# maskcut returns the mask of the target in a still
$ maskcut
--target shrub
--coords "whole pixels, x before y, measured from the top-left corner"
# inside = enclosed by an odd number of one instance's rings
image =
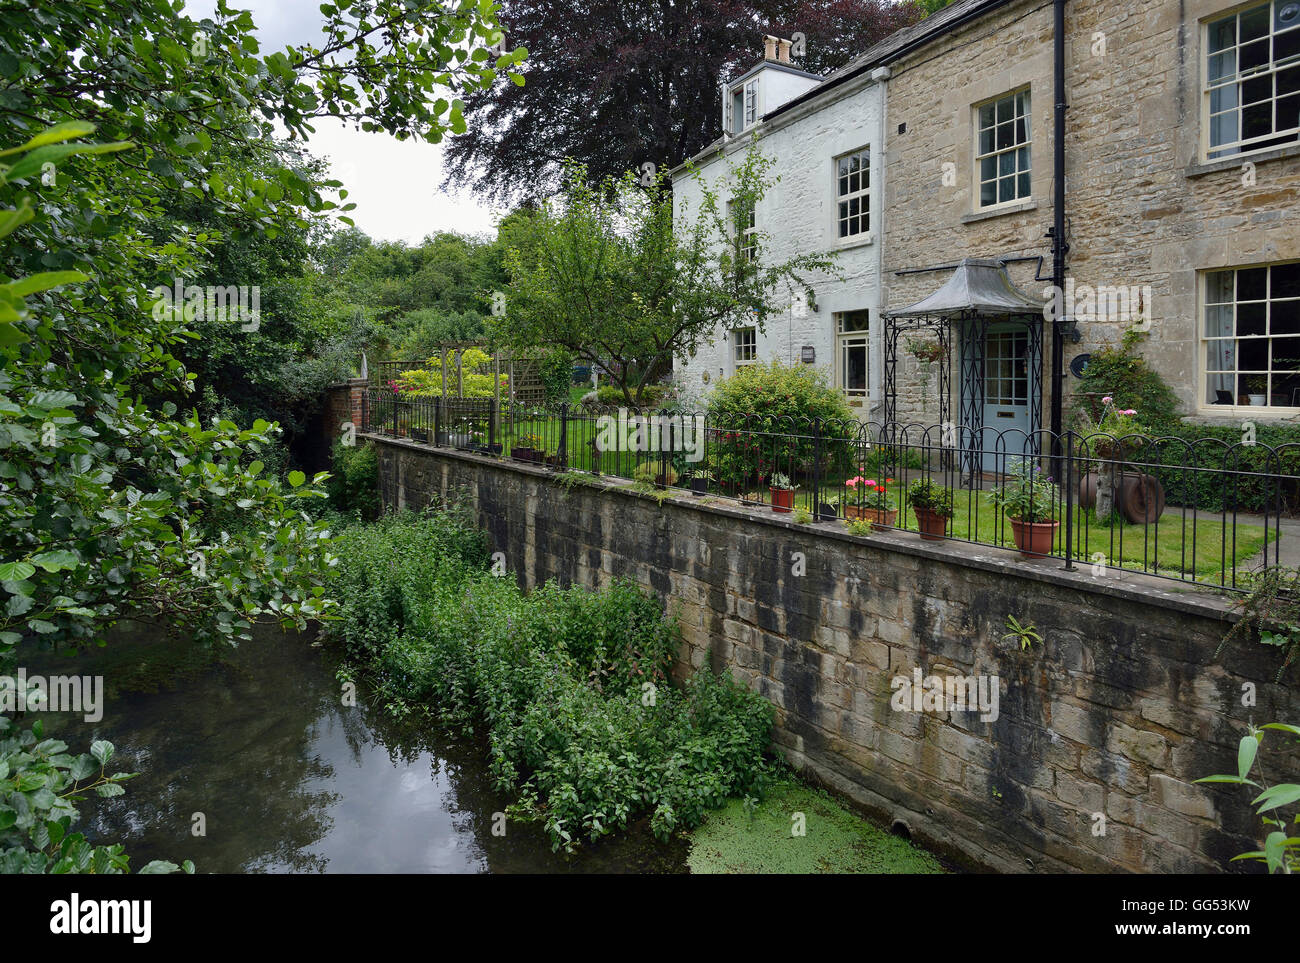
[[[668,677],[680,633],[652,596],[621,582],[600,593],[547,585],[526,596],[512,580],[487,573],[484,540],[462,511],[445,510],[426,514],[390,516],[373,525],[346,530],[340,537],[336,591],[344,609],[338,626],[350,659],[367,669],[396,712],[422,707],[448,724],[485,729],[496,788],[517,793],[521,801],[510,811],[542,820],[555,848],[573,848],[581,838],[597,840],[646,812],[657,836],[697,824],[727,797],[755,792],[769,773],[763,754],[770,738],[772,715],[766,701],[725,677],[701,670],[677,688]]]
[[[859,429],[857,419],[840,392],[828,384],[825,373],[799,365],[788,365],[775,361],[744,366],[736,374],[717,383],[707,398],[707,412],[711,427],[716,428],[716,470],[720,479],[727,483],[752,486],[775,469],[804,475],[812,470],[816,446],[812,433],[812,419],[819,419],[824,471],[845,470],[850,463],[851,440]]]
[[[378,486],[377,452],[370,442],[363,445],[345,445],[340,438],[335,443],[332,450],[332,475],[327,484],[330,507],[341,514],[370,520],[378,516],[380,504]]]
[[[1129,342],[1117,347],[1105,348],[1093,353],[1076,389],[1073,406],[1074,426],[1079,429],[1084,423],[1088,401],[1084,396],[1088,393],[1111,396],[1119,410],[1132,409],[1141,412],[1145,426],[1157,431],[1178,423],[1179,402],[1176,395],[1160,375],[1139,356],[1133,343]]]
[[[671,386],[659,384],[650,384],[643,387],[641,395],[642,407],[651,408],[659,407],[671,400]],[[596,404],[610,406],[627,406],[627,401],[622,391],[614,385],[601,385],[596,392]]]

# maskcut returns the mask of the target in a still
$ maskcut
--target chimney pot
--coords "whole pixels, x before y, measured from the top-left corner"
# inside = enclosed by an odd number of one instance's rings
[[[778,38],[771,35],[764,35],[764,55],[766,60],[777,60],[777,52]]]
[[[789,63],[792,44],[789,40],[779,39],[778,61],[782,63]]]

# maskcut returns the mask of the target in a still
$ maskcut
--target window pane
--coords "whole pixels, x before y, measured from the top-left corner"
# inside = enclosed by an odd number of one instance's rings
[[[1267,36],[1270,22],[1270,4],[1265,4],[1240,14],[1240,42],[1244,43],[1248,41]]]
[[[1214,55],[1209,58],[1208,71],[1208,79],[1211,84],[1232,76],[1236,73],[1236,54],[1234,49],[1223,53]]]
[[[1209,48],[1212,53],[1235,45],[1236,39],[1236,17],[1232,16],[1211,24],[1208,31],[1209,35]]]
[[[1206,336],[1210,338],[1221,337],[1229,337],[1233,336],[1234,314],[1232,305],[1218,305],[1207,308],[1206,331]]]
[[[1272,340],[1272,366],[1274,370],[1290,372],[1300,371],[1300,338],[1280,338]]]
[[[1300,263],[1274,265],[1271,269],[1271,297],[1276,298],[1285,298],[1300,297]]]
[[[1252,301],[1263,300],[1267,296],[1268,268],[1255,268],[1236,272],[1236,301]]]
[[[1281,301],[1270,304],[1270,334],[1300,334],[1300,301]]]
[[[989,104],[980,108],[980,127],[983,129],[992,127],[995,122],[995,118],[994,105]]]
[[[997,203],[997,181],[988,181],[981,184],[981,206],[987,206]]]
[[[1223,271],[1221,272],[1214,272],[1207,275],[1207,304],[1219,304],[1230,303],[1233,299],[1234,291],[1235,271]]]
[[[1236,332],[1238,336],[1266,334],[1266,325],[1267,305],[1263,303],[1250,303],[1246,304],[1239,304],[1237,308],[1237,328]]]
[[[981,160],[980,178],[982,182],[991,180],[997,176],[997,157],[986,157]]]

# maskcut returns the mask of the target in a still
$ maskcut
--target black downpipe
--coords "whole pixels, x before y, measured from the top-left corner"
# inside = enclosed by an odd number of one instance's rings
[[[1067,110],[1065,64],[1065,0],[1054,0],[1054,75],[1055,97],[1054,132],[1054,222],[1052,237],[1053,284],[1058,292],[1064,291],[1066,283],[1066,255],[1069,249],[1066,239],[1066,161],[1065,142]],[[1053,315],[1051,361],[1052,399],[1050,417],[1054,463],[1061,457],[1060,438],[1063,426],[1064,340],[1067,318]],[[1059,464],[1054,464],[1054,472],[1059,478]]]

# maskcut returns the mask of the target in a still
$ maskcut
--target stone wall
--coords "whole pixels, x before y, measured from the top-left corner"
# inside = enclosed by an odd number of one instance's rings
[[[1202,272],[1300,259],[1300,144],[1206,164],[1201,158],[1202,19],[1234,9],[1230,0],[1093,0],[1067,3],[1066,17],[1068,274],[1077,284],[1151,288],[1141,315],[1152,324],[1142,351],[1178,394],[1188,414],[1208,418],[1236,413],[1206,406],[1198,369]],[[1053,8],[1040,0],[1020,0],[940,38],[894,64],[887,88],[884,263],[884,309],[901,308],[933,292],[949,277],[946,272],[894,275],[895,271],[949,264],[963,257],[1044,257],[1042,275],[1051,274],[1049,229],[1053,222]],[[1030,88],[1033,199],[1020,208],[982,217],[975,206],[973,106],[1022,87]],[[1117,342],[1134,321],[1131,315],[1081,324],[1082,343],[1065,345],[1067,359]],[[1028,293],[1039,297],[1049,282],[1034,281],[1037,263],[1012,264],[1011,277]],[[915,391],[900,377],[900,418],[918,417]],[[1254,420],[1281,417],[1254,407],[1246,413]],[[1049,411],[1051,386],[1045,383],[1043,411]],[[951,164],[956,177],[945,182],[944,164]]]
[[[474,505],[496,551],[527,587],[552,579],[595,587],[626,577],[670,600],[684,634],[682,665],[727,670],[772,702],[777,715],[776,743],[792,762],[888,825],[903,824],[914,838],[968,866],[1001,871],[1221,871],[1231,856],[1258,846],[1257,827],[1243,790],[1192,785],[1194,778],[1235,769],[1236,746],[1249,722],[1300,722],[1300,706],[1287,686],[1274,684],[1278,653],[1250,643],[1235,644],[1217,662],[1213,654],[1228,624],[1222,600],[1150,578],[1064,571],[1060,560],[1022,561],[1015,554],[953,543],[924,543],[904,533],[855,537],[832,525],[799,526],[784,516],[686,496],[657,500],[615,484],[564,489],[538,468],[377,438],[384,505],[412,509],[451,495]],[[918,668],[926,675],[997,676],[1000,713],[986,722],[966,712],[896,711],[892,681]],[[1295,776],[1300,756],[1280,758],[1276,733],[1264,744],[1271,782]],[[1026,652],[1005,636],[1007,615],[1034,625],[1046,641]],[[1243,706],[1243,687],[1254,687],[1255,705]]]

